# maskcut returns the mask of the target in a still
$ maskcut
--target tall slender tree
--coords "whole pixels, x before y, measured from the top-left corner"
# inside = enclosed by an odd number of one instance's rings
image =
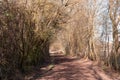
[[[119,66],[118,65],[118,59],[119,53],[118,55],[119,43],[118,31],[118,27],[120,20],[120,10],[119,12],[120,8],[120,0],[109,0],[109,14],[112,25],[113,35],[112,33],[113,38],[113,42],[112,53],[114,55],[113,58],[115,61],[115,67],[117,70]]]

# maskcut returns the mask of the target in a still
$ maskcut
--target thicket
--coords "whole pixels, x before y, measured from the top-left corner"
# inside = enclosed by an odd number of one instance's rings
[[[10,0],[11,1],[6,0],[2,0],[1,2],[0,0],[0,79],[6,79],[11,78],[9,77],[13,75],[18,71],[20,71],[25,72],[31,69],[32,69],[33,66],[40,65],[46,62],[50,62],[49,47],[50,41],[52,38],[54,33],[57,29],[58,25],[58,20],[59,16],[57,11],[57,7],[53,4],[49,2],[38,0],[33,1],[31,0],[31,2],[23,1],[23,2],[19,0],[18,1]]]

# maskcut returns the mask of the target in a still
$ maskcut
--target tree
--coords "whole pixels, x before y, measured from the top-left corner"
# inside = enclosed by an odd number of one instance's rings
[[[112,66],[114,63],[113,62],[115,61],[115,68],[118,69],[119,68],[118,63],[118,57],[120,56],[118,52],[119,46],[119,42],[118,31],[118,27],[120,20],[120,15],[119,17],[120,13],[119,9],[120,7],[120,0],[109,0],[109,15],[111,20],[113,33],[112,36],[113,34],[113,42],[112,55],[114,57],[112,57],[114,61],[112,62]]]

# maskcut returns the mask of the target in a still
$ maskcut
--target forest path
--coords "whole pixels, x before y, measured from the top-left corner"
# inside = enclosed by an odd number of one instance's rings
[[[41,76],[39,76],[40,74],[38,73],[42,73],[38,71],[36,75],[35,75],[33,79],[29,79],[32,80],[120,80],[120,76],[119,79],[117,76],[116,78],[113,74],[113,72],[111,71],[105,72],[100,66],[99,64],[99,66],[94,62],[87,59],[80,59],[73,57],[61,55],[58,55],[54,56],[54,67],[51,68],[51,70],[45,72],[46,73]],[[43,73],[44,71],[47,68],[43,68]],[[38,76],[36,76],[37,74]],[[113,79],[113,75],[114,77]]]

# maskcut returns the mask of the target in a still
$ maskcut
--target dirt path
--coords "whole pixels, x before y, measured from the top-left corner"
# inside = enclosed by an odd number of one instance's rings
[[[55,65],[54,68],[51,68],[53,69],[47,72],[45,72],[45,74],[41,76],[39,76],[40,75],[38,70],[38,72],[34,77],[33,79],[29,79],[32,80],[120,80],[120,77],[114,77],[113,79],[113,72],[109,73],[111,72],[107,72],[107,73],[102,70],[102,68],[97,65],[95,65],[92,61],[83,59],[79,59],[70,57],[66,57],[61,55],[57,56],[55,56],[54,65]],[[38,76],[36,76],[37,74]]]

